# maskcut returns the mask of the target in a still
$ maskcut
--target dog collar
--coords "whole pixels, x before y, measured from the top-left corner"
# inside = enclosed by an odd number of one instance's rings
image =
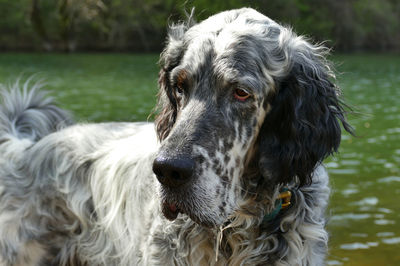
[[[276,217],[282,209],[285,209],[290,206],[291,202],[290,203],[292,193],[291,192],[288,188],[283,188],[281,193],[278,196],[276,201],[275,202],[275,208],[269,213],[264,216],[263,221],[264,223],[269,222],[275,219]]]

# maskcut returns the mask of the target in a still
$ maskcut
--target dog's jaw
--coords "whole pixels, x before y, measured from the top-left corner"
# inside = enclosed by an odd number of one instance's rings
[[[227,219],[226,215],[217,208],[214,208],[216,196],[211,201],[208,195],[196,192],[196,186],[182,188],[178,190],[172,190],[161,185],[159,193],[161,199],[160,203],[163,216],[168,220],[173,221],[179,217],[179,215],[185,215],[187,216],[196,223],[202,226],[210,228],[214,228],[224,223]]]

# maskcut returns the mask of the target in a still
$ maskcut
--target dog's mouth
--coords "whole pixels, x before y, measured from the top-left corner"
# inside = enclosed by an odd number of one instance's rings
[[[165,201],[165,202],[162,203],[162,211],[164,215],[168,220],[172,221],[176,219],[179,213],[184,213],[179,209],[181,208],[178,208],[177,204],[173,203],[169,203]]]
[[[219,213],[217,209],[213,208],[213,199],[202,189],[203,194],[198,195],[194,192],[200,190],[199,188],[194,186],[177,189],[173,189],[169,187],[161,185],[160,188],[160,206],[163,216],[170,221],[173,221],[177,219],[188,217],[197,224],[209,228],[213,228],[221,224],[225,219],[224,213]]]
[[[171,221],[173,221],[177,218],[179,214],[184,214],[186,215],[192,220],[196,223],[200,225],[205,227],[212,228],[216,226],[215,222],[213,221],[209,221],[206,219],[200,217],[190,210],[190,208],[186,208],[184,204],[172,203],[171,203],[167,201],[163,201],[161,206],[164,217]]]

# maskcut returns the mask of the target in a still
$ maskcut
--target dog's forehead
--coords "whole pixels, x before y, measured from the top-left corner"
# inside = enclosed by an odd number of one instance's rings
[[[264,37],[272,34],[279,35],[279,25],[272,20],[252,9],[242,8],[244,9],[223,12],[207,19],[189,29],[186,33],[184,39],[186,48],[181,62],[181,66],[189,71],[196,73],[211,73],[215,74],[222,80],[239,83],[262,90],[263,84],[260,83],[259,75],[263,72],[261,59],[262,47],[262,41]]]
[[[253,9],[247,8],[243,8],[241,9],[233,10],[222,12],[210,17],[189,29],[186,34],[187,39],[197,42],[205,37],[213,39],[219,42],[230,41],[223,39],[229,38],[233,35],[250,34],[248,35],[260,33],[257,31],[263,30],[268,25],[277,25],[276,22]]]
[[[184,35],[185,51],[182,62],[191,68],[195,68],[217,61],[222,58],[232,57],[241,53],[245,59],[251,57],[257,57],[257,52],[261,51],[262,40],[273,35],[275,39],[280,31],[280,27],[277,23],[265,16],[252,9],[246,8],[228,11],[212,16],[189,29]],[[248,68],[247,60],[238,59],[239,60],[230,60],[231,66],[242,63]],[[248,55],[252,53],[255,55]]]
[[[222,30],[227,28],[227,26],[232,25],[246,24],[246,22],[251,21],[259,21],[271,23],[275,22],[262,14],[253,9],[249,8],[244,8],[222,12],[215,15],[211,16],[205,20],[195,26],[199,27],[203,31],[207,30],[211,32],[218,32]]]

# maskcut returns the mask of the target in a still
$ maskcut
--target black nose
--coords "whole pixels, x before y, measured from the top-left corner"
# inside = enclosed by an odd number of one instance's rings
[[[193,176],[194,166],[194,162],[191,158],[183,156],[176,158],[167,158],[163,156],[158,156],[153,163],[153,171],[156,175],[159,182],[168,187],[175,188],[183,185],[189,182]]]

